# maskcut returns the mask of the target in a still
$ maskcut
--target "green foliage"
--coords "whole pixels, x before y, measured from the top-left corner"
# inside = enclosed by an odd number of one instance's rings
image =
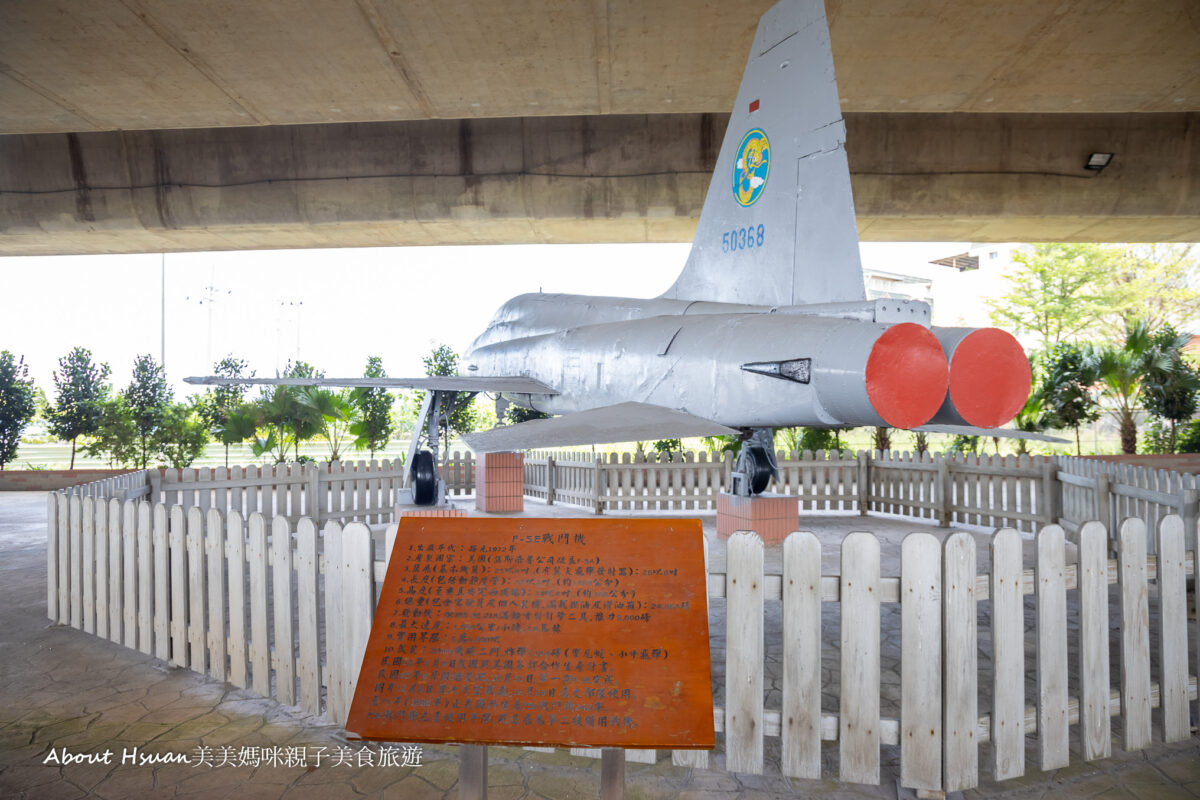
[[[872,446],[874,450],[884,453],[890,452],[892,446],[891,437],[891,429],[887,427],[877,426],[872,429]]]
[[[16,358],[10,351],[0,351],[0,470],[15,458],[22,432],[34,416],[36,409],[34,386],[23,357]]]
[[[1139,452],[1147,454],[1170,454],[1174,452],[1174,444],[1172,440],[1172,430],[1159,419],[1154,419],[1144,430],[1139,447]]]
[[[549,414],[515,405],[510,405],[505,412],[504,423],[508,425],[513,425],[528,421],[549,418]]]
[[[74,468],[77,438],[94,434],[100,425],[101,405],[110,389],[104,382],[111,372],[107,364],[94,364],[90,351],[82,347],[75,347],[65,356],[59,359],[59,369],[54,372],[53,377],[56,398],[53,406],[47,408],[48,430],[61,440],[71,442],[71,454],[70,469]]]
[[[739,454],[743,441],[738,435],[718,435],[716,436],[702,437],[702,441],[707,450],[711,453],[716,454],[732,453],[735,457]]]
[[[1200,268],[1194,244],[1132,244],[1100,246],[1106,250],[1108,267],[1102,283],[1107,289],[1109,312],[1103,317],[1109,336],[1119,340],[1137,320],[1144,320],[1150,330],[1158,330],[1166,326],[1183,325],[1195,319],[1196,308],[1200,305]]]
[[[948,454],[961,454],[970,453],[974,454],[978,453],[980,436],[956,435],[945,452]]]
[[[110,468],[135,466],[138,462],[138,450],[139,434],[132,410],[124,396],[119,394],[102,401],[100,408],[100,417],[97,429],[83,449],[84,453],[94,458],[106,458]]]
[[[1179,431],[1176,443],[1176,452],[1181,453],[1200,453],[1200,420],[1194,420],[1186,425]]]
[[[801,453],[806,450],[815,452],[821,450],[841,450],[841,442],[838,430],[801,427],[776,429],[775,434],[776,446],[781,446],[785,451]]]
[[[272,386],[267,388],[253,406],[257,427],[267,428],[267,437],[257,437],[253,449],[257,457],[269,453],[275,458],[276,463],[285,463],[288,459],[289,450],[294,451],[294,457],[299,458],[299,444],[316,436],[323,430],[324,424],[319,415],[299,401],[299,396],[304,387],[286,386]],[[294,364],[288,362],[281,378],[319,378],[325,375],[306,362],[299,361]]]
[[[200,401],[199,414],[206,425],[212,430],[220,429],[230,415],[238,412],[244,402],[245,395],[249,387],[245,385],[212,386],[205,392]],[[254,371],[244,375],[248,362],[230,354],[214,364],[213,375],[224,378],[254,377]]]
[[[138,463],[142,469],[146,468],[153,450],[153,436],[174,396],[168,385],[163,368],[157,364],[150,354],[136,357],[131,382],[122,393],[132,414],[138,437],[140,458]]]
[[[1045,427],[1057,429],[1073,429],[1076,438],[1077,455],[1081,455],[1079,426],[1097,420],[1100,414],[1099,402],[1094,388],[1100,379],[1098,366],[1089,349],[1072,343],[1060,342],[1038,355],[1034,360],[1035,387],[1034,395],[1040,403]]]
[[[1143,400],[1145,408],[1155,419],[1166,423],[1166,449],[1159,452],[1173,453],[1175,448],[1178,424],[1189,419],[1195,414],[1200,396],[1200,371],[1185,359],[1183,349],[1191,338],[1185,334],[1178,334],[1172,326],[1164,325],[1154,335],[1154,346],[1161,356],[1143,378]]]
[[[1145,321],[1139,319],[1129,325],[1124,342],[1120,347],[1108,345],[1092,348],[1091,353],[1105,394],[1112,406],[1111,412],[1119,423],[1122,451],[1126,454],[1136,453],[1137,435],[1135,413],[1141,406],[1146,376],[1154,371],[1169,369],[1168,356],[1158,346]]]
[[[313,420],[328,443],[330,450],[329,461],[339,460],[342,450],[351,434],[351,427],[361,421],[359,409],[351,400],[351,393],[347,391],[337,391],[316,387],[302,387],[297,395],[297,402],[310,412]]]
[[[1013,258],[1021,266],[1006,277],[1010,285],[1007,293],[997,300],[989,301],[992,322],[1018,333],[1034,333],[1047,347],[1074,337],[1094,326],[1111,308],[1110,299],[1105,289],[1109,269],[1108,254],[1101,246],[1075,243],[1034,244],[1033,252],[1015,252]]]
[[[1035,245],[1031,253],[1016,252],[1013,259],[1021,266],[1007,277],[1010,283],[1008,294],[990,303],[993,322],[1008,329],[1036,335],[1046,347],[1080,337],[1083,333],[1102,329],[1110,340],[1120,341],[1137,320],[1143,320],[1152,331],[1165,324],[1179,324],[1194,317],[1195,309],[1200,303],[1200,271],[1193,245],[1115,245],[1061,243]]]
[[[913,431],[914,443],[914,452],[918,455],[924,455],[929,449],[928,433],[921,431]]]
[[[192,462],[202,454],[209,439],[209,431],[200,414],[200,402],[194,398],[191,403],[179,402],[169,403],[164,409],[153,435],[153,444],[162,461],[172,468],[182,468],[190,466]]]
[[[674,453],[682,454],[682,443],[679,438],[670,439],[656,440],[652,445],[653,449],[660,454],[665,453],[669,456]]]
[[[1048,427],[1050,418],[1044,408],[1044,399],[1036,387],[1030,395],[1025,404],[1013,420],[1014,426],[1017,430],[1034,433],[1045,431]],[[1023,439],[1016,439],[1016,453],[1020,455],[1029,453],[1029,440]]]
[[[442,423],[441,428],[445,450],[449,450],[449,440],[451,432],[460,435],[472,432],[477,428],[476,409],[467,399],[470,393],[458,393],[448,403],[459,406],[449,416],[448,424]],[[434,348],[429,355],[422,359],[427,377],[453,376],[458,374],[459,356],[444,343]],[[423,401],[424,393],[418,393],[418,400]]]
[[[351,425],[351,432],[355,437],[354,446],[358,451],[369,450],[373,459],[376,452],[385,449],[393,430],[391,411],[394,402],[391,395],[385,388],[357,388],[352,391],[352,400],[358,411],[359,420]],[[384,378],[388,376],[378,356],[369,356],[364,374],[368,378]]]

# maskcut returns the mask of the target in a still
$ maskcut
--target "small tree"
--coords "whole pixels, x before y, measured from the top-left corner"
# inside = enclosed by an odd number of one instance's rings
[[[222,385],[209,388],[199,401],[198,414],[213,436],[225,446],[225,466],[229,465],[229,449],[231,445],[239,443],[253,436],[254,430],[245,433],[248,418],[244,399],[248,385]],[[230,354],[214,365],[214,374],[224,378],[241,378],[249,362]],[[233,416],[240,416],[239,421],[231,423]],[[247,377],[253,377],[255,373],[251,371]]]
[[[1105,346],[1094,349],[1093,354],[1105,395],[1110,399],[1113,405],[1111,412],[1119,424],[1122,452],[1126,454],[1136,454],[1137,432],[1135,412],[1141,407],[1146,376],[1156,370],[1167,370],[1168,360],[1165,354],[1159,349],[1144,320],[1137,320],[1128,326],[1124,342],[1121,347]]]
[[[1068,243],[1035,244],[1031,253],[1017,252],[1012,256],[1019,267],[1006,277],[1010,285],[1008,293],[997,300],[989,302],[993,322],[1008,329],[1035,334],[1047,347],[1069,339],[1089,329],[1111,309],[1111,299],[1106,290],[1111,269],[1110,254],[1100,245]]]
[[[1039,375],[1039,383],[1034,393],[1040,402],[1046,428],[1073,429],[1076,438],[1077,455],[1081,455],[1080,426],[1099,419],[1100,409],[1094,388],[1100,379],[1097,363],[1088,350],[1070,343],[1059,343],[1035,358],[1035,374]]]
[[[60,439],[71,443],[70,469],[74,468],[77,438],[95,433],[99,426],[102,412],[101,405],[108,392],[108,387],[104,382],[110,373],[109,365],[93,363],[90,351],[82,347],[76,347],[59,360],[59,368],[53,375],[56,397],[54,405],[48,409],[48,427],[50,432]]]
[[[872,433],[872,445],[874,449],[882,453],[888,453],[891,449],[891,429],[884,426],[878,426],[873,428]]]
[[[15,458],[22,433],[36,412],[35,393],[34,386],[23,357],[17,358],[10,351],[0,351],[0,471]]]
[[[443,449],[448,451],[451,432],[461,435],[474,431],[476,427],[475,411],[474,404],[465,401],[468,393],[458,393],[451,402],[458,406],[449,417],[448,425],[443,422],[441,429],[443,440]],[[429,355],[422,359],[427,377],[440,377],[457,375],[459,358],[447,345],[443,344],[434,348]],[[418,393],[418,402],[423,401],[423,394]]]
[[[330,462],[339,460],[343,448],[353,426],[360,421],[358,408],[351,400],[348,392],[338,392],[316,387],[304,387],[297,396],[298,402],[311,411],[318,427],[330,446]]]
[[[199,414],[199,402],[194,399],[191,403],[177,402],[168,404],[164,409],[153,435],[153,441],[156,451],[167,465],[173,468],[184,468],[190,466],[194,460],[202,454],[209,440],[209,431]]]
[[[119,394],[103,401],[100,405],[100,417],[96,431],[82,449],[85,454],[98,458],[106,458],[110,468],[132,466],[138,464],[138,431],[131,408],[123,396]]]
[[[511,425],[519,424],[523,422],[549,418],[550,415],[543,412],[525,408],[517,405],[510,405],[507,409],[504,416],[504,424]]]
[[[387,445],[393,430],[391,415],[393,399],[390,393],[383,387],[357,388],[351,393],[352,400],[358,411],[359,420],[351,426],[351,432],[355,437],[354,445],[357,450],[369,450],[372,460],[376,452],[383,450]],[[364,374],[365,378],[384,378],[388,376],[378,356],[369,356]]]
[[[173,393],[167,383],[163,368],[156,363],[152,356],[147,354],[136,358],[131,382],[122,394],[130,409],[138,436],[141,468],[146,469],[153,449],[154,434],[173,399]]]
[[[312,438],[321,432],[322,426],[317,414],[299,402],[299,397],[302,387],[274,386],[266,389],[255,406],[256,424],[268,428],[268,435],[256,440],[256,454],[275,452],[276,464],[287,461],[289,449],[294,448],[295,456],[299,460],[299,447],[301,442]],[[300,361],[293,364],[289,362],[282,377],[289,378],[319,378],[325,375],[306,362]]]
[[[1144,378],[1144,405],[1150,414],[1168,425],[1165,452],[1174,453],[1177,445],[1177,424],[1188,420],[1196,413],[1200,391],[1200,372],[1184,358],[1183,348],[1191,338],[1185,334],[1178,334],[1172,326],[1164,325],[1154,337],[1154,345],[1161,355],[1156,361],[1157,368],[1152,368]]]

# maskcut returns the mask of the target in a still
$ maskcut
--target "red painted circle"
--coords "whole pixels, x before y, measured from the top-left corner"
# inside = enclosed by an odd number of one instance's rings
[[[1019,343],[1007,332],[994,328],[983,328],[969,334],[957,345],[950,363],[950,399],[962,418],[970,425],[987,428],[998,427],[1010,421],[1026,403],[1031,387],[1031,370],[1029,361]]]
[[[875,343],[868,358],[865,373],[866,390],[871,404],[887,425],[898,428],[913,428],[928,422],[944,402],[948,383],[948,369],[945,355],[936,337],[927,329],[915,323],[901,323],[888,328]]]

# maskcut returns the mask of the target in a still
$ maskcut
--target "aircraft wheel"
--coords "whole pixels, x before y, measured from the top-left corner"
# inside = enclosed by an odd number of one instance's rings
[[[437,477],[432,452],[425,450],[417,452],[410,470],[410,478],[413,491],[414,502],[418,505],[432,505],[436,503],[437,497]]]
[[[749,467],[748,471],[751,491],[755,495],[760,494],[766,489],[773,475],[773,470],[771,464],[770,454],[762,447],[750,447],[748,453]]]

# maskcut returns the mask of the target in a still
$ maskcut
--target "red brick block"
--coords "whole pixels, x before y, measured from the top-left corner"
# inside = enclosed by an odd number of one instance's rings
[[[524,469],[524,458],[522,453],[501,452],[483,454],[476,462],[476,509],[487,513],[523,511]]]
[[[756,532],[765,544],[778,544],[799,527],[799,505],[797,497],[782,495],[761,495],[749,497],[720,493],[717,498],[717,532],[719,538],[726,539],[736,531],[747,530]]]
[[[432,517],[436,518],[451,517],[466,517],[467,515],[465,511],[455,508],[443,508],[412,510],[402,509],[397,506],[396,511],[397,520],[401,517]]]

